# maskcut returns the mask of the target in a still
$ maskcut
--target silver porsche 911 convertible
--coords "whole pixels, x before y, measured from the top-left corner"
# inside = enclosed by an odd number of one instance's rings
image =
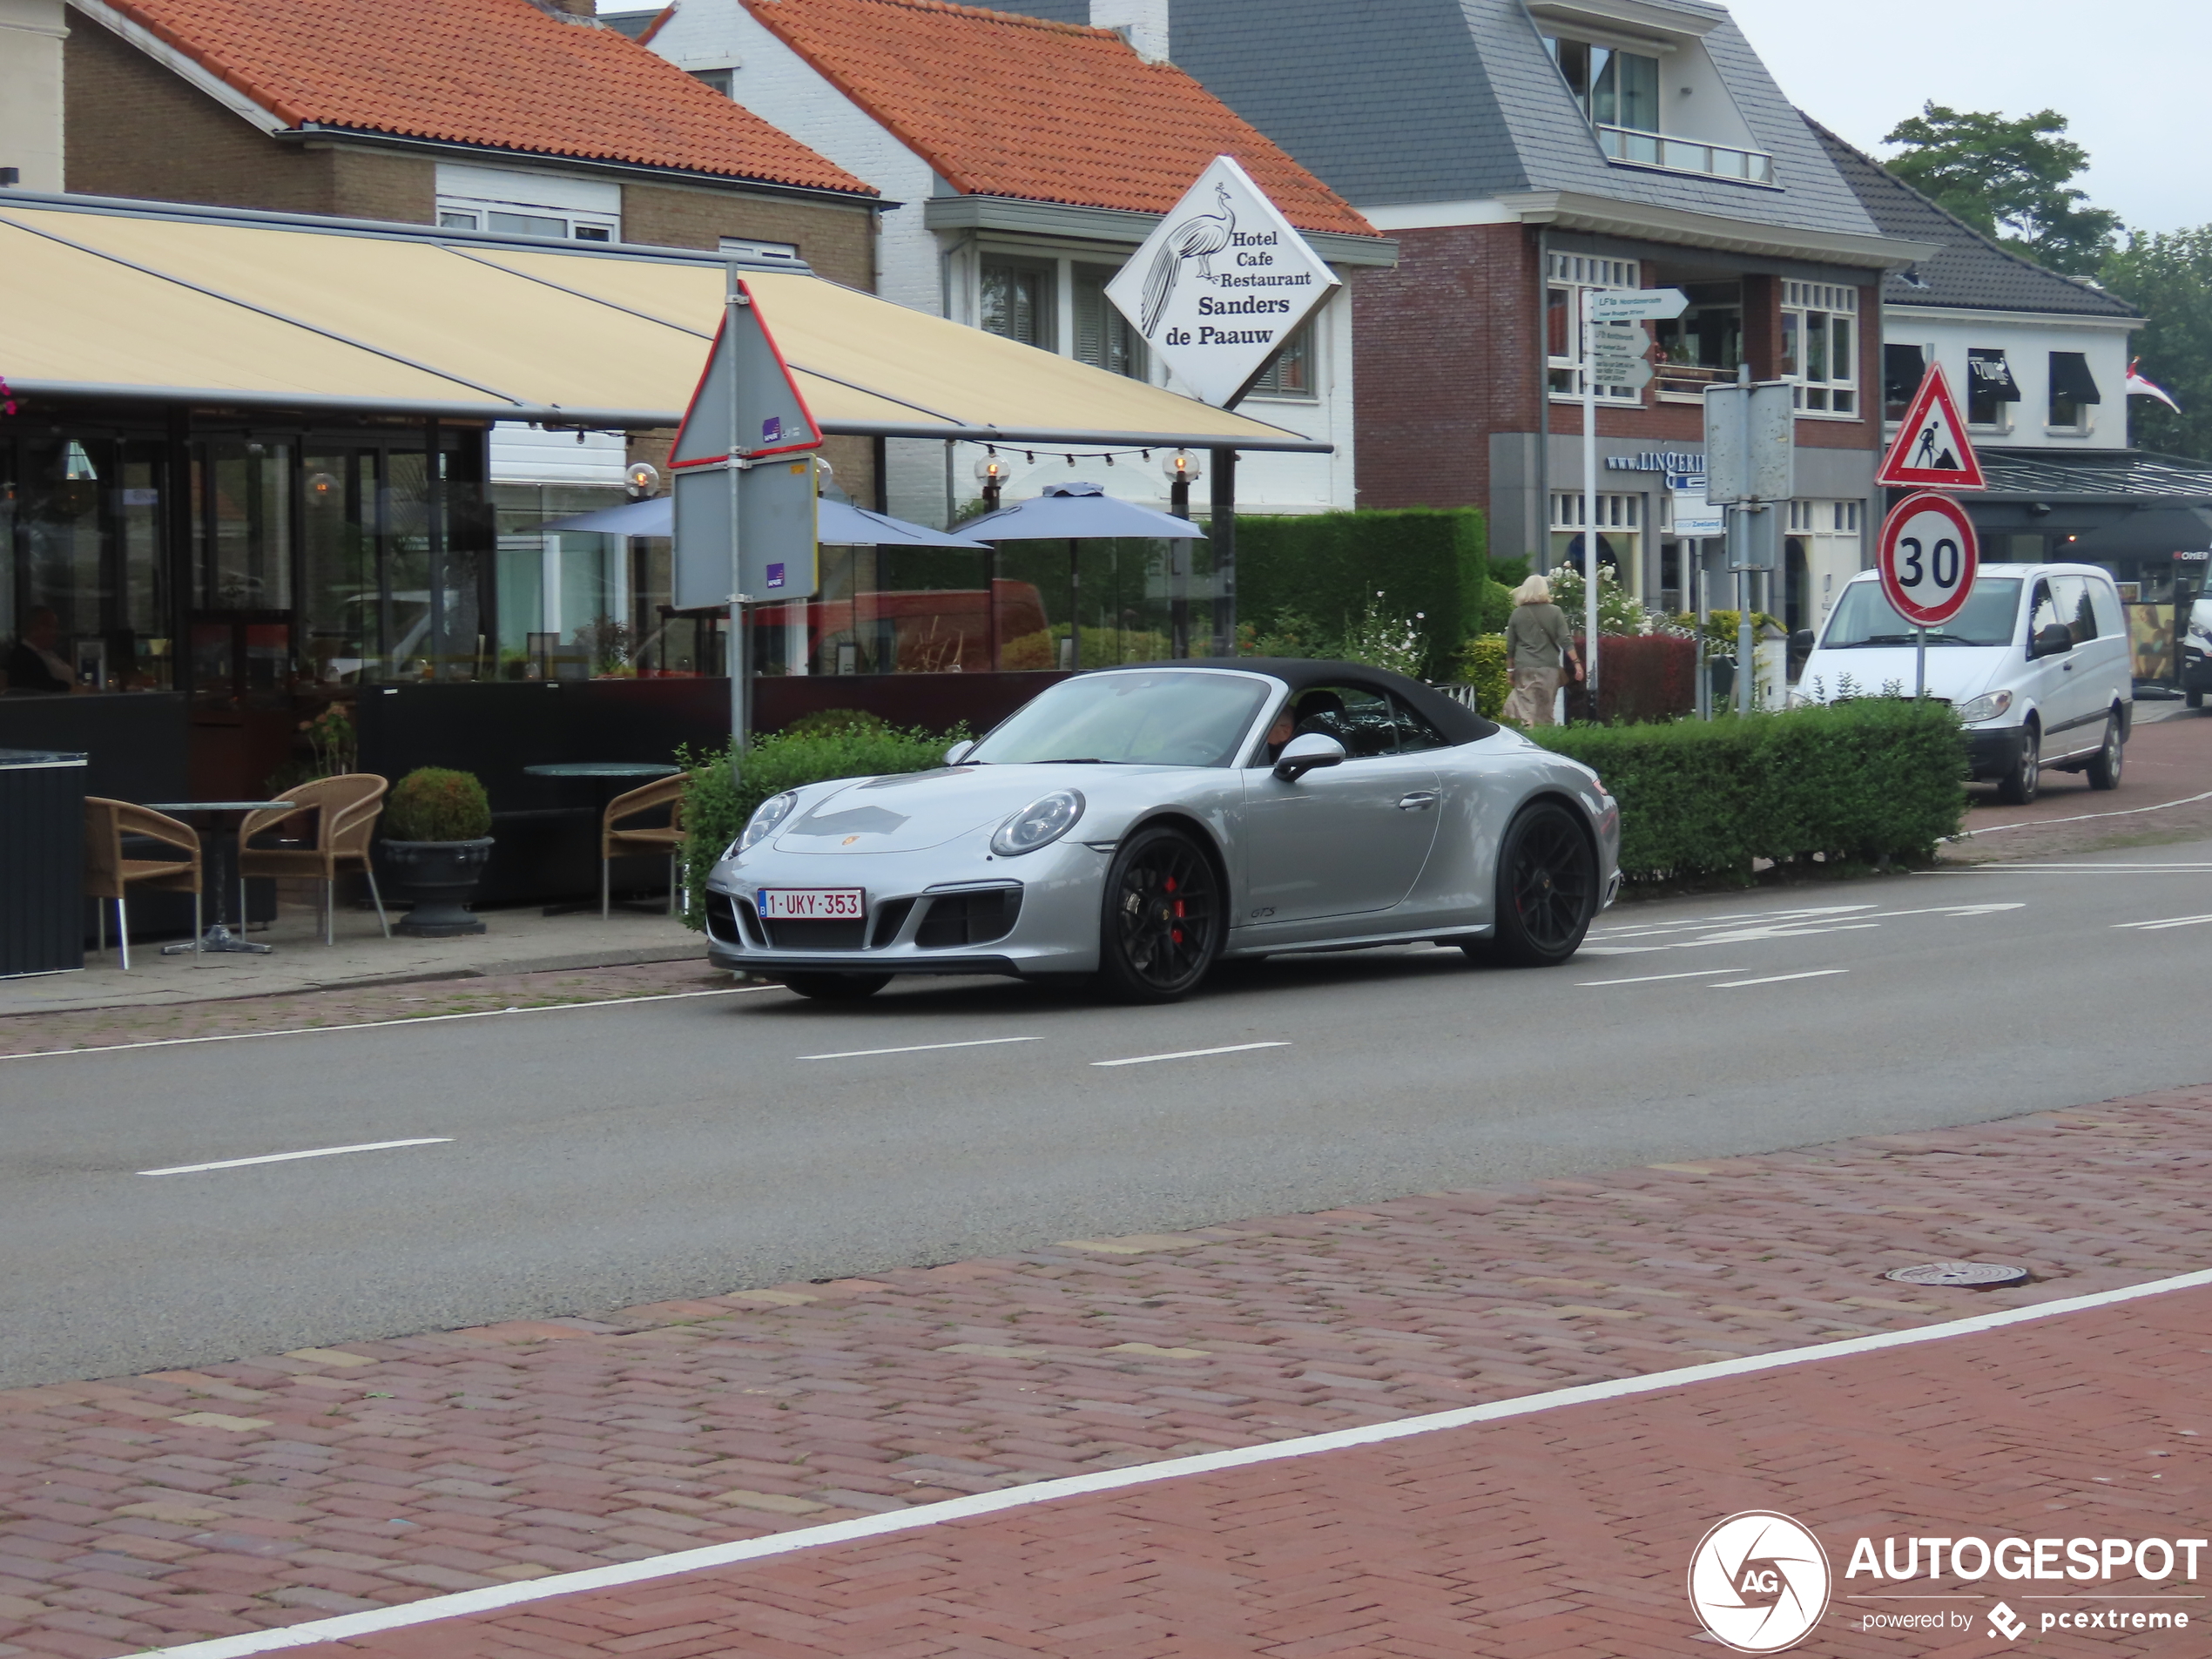
[[[1051,686],[973,744],[955,745],[937,771],[813,784],[764,801],[706,881],[710,960],[720,966],[777,979],[812,998],[869,996],[896,974],[1091,975],[1112,995],[1140,1002],[1173,1000],[1193,989],[1220,959],[1436,941],[1483,961],[1543,967],[1568,960],[1617,888],[1618,810],[1597,776],[1411,678],[1343,662],[1244,658],[1221,664],[1180,661],[1086,671]]]

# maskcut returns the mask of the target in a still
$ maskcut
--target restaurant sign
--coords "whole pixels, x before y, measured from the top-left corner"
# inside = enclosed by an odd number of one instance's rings
[[[1229,408],[1243,396],[1312,311],[1327,298],[1339,280],[1233,158],[1217,157],[1108,287],[1107,295],[1178,378],[1207,404]]]

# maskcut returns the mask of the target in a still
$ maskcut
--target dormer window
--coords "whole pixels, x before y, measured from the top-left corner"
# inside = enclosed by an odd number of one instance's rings
[[[1588,36],[1548,32],[1540,16],[1540,34],[1546,50],[1593,130],[1604,156],[1615,164],[1697,174],[1757,185],[1774,184],[1771,157],[1744,141],[1751,138],[1696,30],[1678,40],[1652,41],[1649,51]],[[1539,11],[1565,13],[1576,19],[1604,9],[1607,0],[1542,0]]]
[[[1654,134],[1658,132],[1659,59],[1586,41],[1548,35],[1544,42],[1587,118],[1600,127],[1613,126]]]

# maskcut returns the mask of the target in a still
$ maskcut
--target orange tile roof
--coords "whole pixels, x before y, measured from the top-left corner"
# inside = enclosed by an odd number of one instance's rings
[[[1356,210],[1184,72],[1167,64],[1148,64],[1115,32],[928,0],[743,0],[751,14],[925,159],[959,192],[1154,212],[1170,211],[1210,161],[1221,153],[1235,156],[1291,221],[1301,229],[1376,235]]]
[[[314,124],[540,154],[614,161],[798,186],[876,194],[873,187],[612,29],[561,20],[525,0],[420,0],[381,4],[367,0],[108,0],[118,11],[293,126]]]

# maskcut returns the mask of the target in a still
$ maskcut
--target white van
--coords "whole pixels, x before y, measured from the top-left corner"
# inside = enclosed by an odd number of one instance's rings
[[[1957,708],[1968,736],[1973,779],[1999,782],[2000,799],[2015,805],[2034,799],[2041,768],[2087,772],[2093,787],[2107,790],[2119,785],[2132,715],[2132,663],[2124,614],[2110,575],[2091,565],[1983,564],[1967,604],[1945,628],[1927,631],[1926,690]],[[1876,573],[1867,570],[1846,583],[1804,665],[1796,700],[1824,703],[1870,695],[1912,695],[1915,680],[1915,631],[1887,604]]]

